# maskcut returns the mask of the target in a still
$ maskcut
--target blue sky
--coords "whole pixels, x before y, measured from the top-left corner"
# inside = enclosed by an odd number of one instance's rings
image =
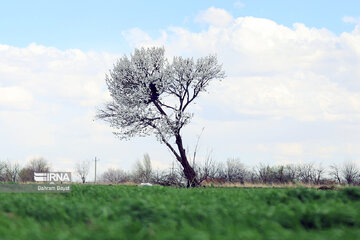
[[[211,150],[215,160],[224,161],[230,157],[237,157],[250,167],[259,163],[280,164],[312,162],[325,165],[340,164],[346,161],[360,161],[360,1],[193,1],[2,1],[0,9],[0,127],[0,160],[8,160],[22,164],[34,157],[42,156],[49,160],[54,168],[60,170],[72,170],[77,161],[92,160],[96,156],[100,158],[99,172],[113,166],[130,170],[136,160],[142,158],[143,153],[149,153],[156,168],[168,168],[173,159],[170,153],[152,137],[120,141],[113,136],[109,127],[100,121],[93,121],[97,109],[109,98],[104,79],[105,75],[119,56],[132,52],[134,47],[165,46],[167,57],[180,56],[200,57],[216,53],[228,76],[221,82],[214,82],[192,109],[196,113],[193,121],[184,131],[185,144],[191,151],[202,128],[206,127],[200,142],[199,162]]]
[[[24,47],[33,42],[43,45],[56,47],[63,50],[73,48],[84,50],[111,51],[121,53],[130,51],[128,44],[123,38],[122,31],[134,28],[139,28],[155,37],[159,35],[159,31],[172,26],[181,26],[193,31],[199,31],[204,27],[193,21],[199,11],[204,10],[212,6],[224,9],[235,17],[246,16],[251,16],[270,19],[280,24],[290,27],[297,22],[304,23],[307,27],[326,28],[337,34],[354,29],[352,24],[342,22],[343,16],[359,16],[360,2],[355,0],[341,1],[329,1],[323,0],[311,1],[288,1],[284,0],[270,1],[265,0],[261,1],[208,1],[202,0],[192,1],[101,1],[2,1],[0,12],[0,27],[1,31],[0,43],[15,46]]]

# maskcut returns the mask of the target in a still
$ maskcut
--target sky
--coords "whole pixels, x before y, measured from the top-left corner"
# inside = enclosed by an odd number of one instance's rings
[[[239,158],[245,165],[252,166],[261,163],[267,164],[312,163],[325,165],[340,164],[346,161],[360,162],[360,1],[354,1],[202,1],[4,1],[0,3],[0,161],[10,161],[25,165],[31,158],[43,156],[55,170],[73,170],[77,162],[93,160],[95,156],[99,158],[98,169],[101,173],[110,167],[131,170],[135,162],[146,153],[150,155],[154,168],[167,169],[174,159],[168,150],[153,137],[135,138],[128,141],[121,141],[114,136],[111,129],[103,122],[95,120],[96,111],[110,98],[106,88],[105,76],[119,57],[130,54],[136,47],[165,46],[167,58],[178,56],[198,58],[216,53],[228,77],[221,81],[213,81],[207,93],[203,94],[192,108],[195,115],[191,123],[184,130],[184,140],[189,152],[193,151],[197,138],[203,129],[199,145],[199,162],[209,154],[217,161],[222,162],[229,158]]]

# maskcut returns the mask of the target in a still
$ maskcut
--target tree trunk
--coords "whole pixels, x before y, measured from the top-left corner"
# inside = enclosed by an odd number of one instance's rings
[[[178,160],[181,164],[183,168],[183,171],[188,182],[187,183],[187,187],[195,187],[199,185],[199,182],[197,178],[196,179],[196,174],[194,170],[189,163],[187,159],[185,150],[183,146],[182,139],[179,133],[175,136],[176,138],[176,144],[177,144],[180,155],[180,159],[179,157]]]

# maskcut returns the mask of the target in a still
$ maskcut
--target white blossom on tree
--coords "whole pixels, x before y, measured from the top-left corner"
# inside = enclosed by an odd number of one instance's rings
[[[102,181],[112,183],[120,183],[127,182],[129,179],[129,175],[124,171],[120,169],[109,168],[108,170],[103,173],[101,177]]]
[[[90,162],[88,161],[84,161],[76,163],[75,170],[76,174],[81,178],[83,184],[84,183],[86,182],[87,175],[89,174],[90,166]]]
[[[185,125],[189,123],[193,113],[189,112],[189,107],[202,91],[203,93],[212,79],[222,79],[225,75],[217,61],[216,56],[209,56],[201,58],[195,61],[191,58],[174,57],[170,63],[164,56],[164,48],[154,48],[147,48],[135,49],[134,53],[129,57],[125,56],[119,59],[110,72],[106,77],[106,82],[113,101],[107,103],[103,109],[99,110],[97,117],[110,123],[110,126],[116,131],[113,133],[122,139],[127,139],[136,136],[144,136],[155,134],[160,142],[164,143],[171,151],[182,166],[185,175],[188,181],[188,186],[195,186],[199,184],[195,173],[188,161],[183,144],[181,134],[181,130]]]

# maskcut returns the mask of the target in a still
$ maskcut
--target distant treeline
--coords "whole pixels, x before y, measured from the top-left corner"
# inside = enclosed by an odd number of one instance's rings
[[[256,184],[298,184],[296,183],[311,185],[332,185],[337,184],[346,185],[360,185],[360,171],[357,165],[352,162],[347,162],[340,165],[332,165],[327,168],[312,163],[280,165],[272,166],[263,164],[250,168],[244,165],[239,159],[235,158],[228,159],[225,163],[214,161],[210,156],[201,163],[193,163],[193,166],[196,171],[199,181],[205,183],[213,182],[221,184],[226,183],[243,184],[247,183]],[[153,170],[151,166],[151,161],[149,155],[145,154],[142,162],[138,161],[135,166],[133,171],[127,172],[120,169],[108,169],[102,176],[102,181],[110,183],[141,182],[148,182],[156,184],[165,185],[184,186],[186,180],[184,175],[180,166],[174,163],[168,170]]]
[[[247,183],[256,184],[299,184],[318,185],[332,185],[336,184],[345,185],[360,185],[360,168],[353,162],[347,162],[340,165],[332,165],[326,168],[322,166],[311,163],[279,165],[272,166],[263,164],[251,168],[246,166],[237,158],[231,158],[224,162],[216,162],[211,157],[207,157],[203,162],[199,163],[193,162],[192,164],[196,172],[199,181],[205,183],[226,183],[243,184]],[[136,183],[147,182],[167,186],[184,186],[186,182],[181,166],[175,163],[168,170],[161,170],[153,169],[149,155],[145,154],[142,161],[137,161],[132,171],[125,171],[121,169],[114,168],[110,168],[101,174],[98,182],[115,184],[131,182]],[[42,158],[32,159],[26,166],[21,168],[19,164],[9,162],[0,162],[0,182],[33,182],[33,172],[47,172],[51,170],[50,166],[46,160]],[[87,167],[86,174],[81,170],[78,164],[74,172],[82,178],[83,182],[88,182],[86,178],[89,172]]]
[[[43,158],[35,158],[30,161],[26,166],[22,167],[17,163],[14,163],[10,161],[4,162],[0,162],[0,181],[3,182],[29,182],[34,181],[34,172],[46,172],[50,171],[50,167],[47,161]]]

